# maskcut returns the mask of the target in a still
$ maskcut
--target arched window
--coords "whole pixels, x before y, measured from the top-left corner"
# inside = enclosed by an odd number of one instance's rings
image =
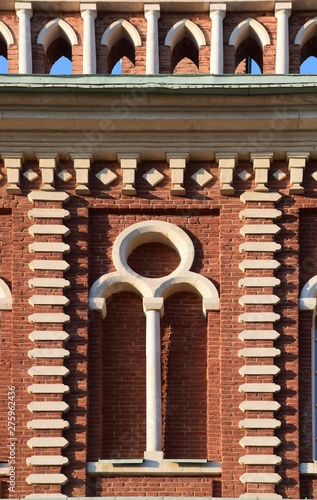
[[[200,47],[206,45],[206,40],[204,34],[198,26],[188,19],[183,19],[175,24],[169,31],[165,40],[165,46],[169,46],[171,50],[171,74],[175,71],[176,66],[184,59],[188,59],[190,61],[199,69],[199,53]]]
[[[314,18],[305,23],[299,31],[296,36],[295,41],[295,45],[300,45],[300,74],[317,74],[317,37],[316,32],[317,22],[317,18]]]
[[[12,45],[14,44],[14,40],[11,32],[7,25],[4,22],[0,21],[0,73],[8,73],[8,45]]]
[[[47,23],[42,29],[37,39],[37,43],[43,45],[45,57],[45,73],[50,73],[57,60],[59,63],[52,73],[57,74],[71,74],[70,65],[65,65],[65,59],[68,59],[71,64],[72,58],[72,45],[78,45],[77,35],[71,26],[63,20],[58,18]]]
[[[248,18],[236,26],[229,39],[229,45],[233,45],[235,48],[235,67],[236,73],[251,73],[256,74],[260,71],[262,74],[263,70],[263,57],[264,47],[270,44],[270,38],[265,28],[257,21],[251,18]],[[252,60],[254,61],[252,69]]]
[[[127,58],[134,66],[136,62],[136,47],[142,46],[141,38],[135,27],[127,21],[123,19],[119,19],[109,26],[102,36],[101,45],[105,45],[108,49],[108,73],[111,74],[115,66],[122,58]]]

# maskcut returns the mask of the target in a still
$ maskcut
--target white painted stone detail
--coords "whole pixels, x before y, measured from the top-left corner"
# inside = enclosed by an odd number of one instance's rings
[[[261,454],[257,455],[253,455],[249,454],[251,455],[245,455],[239,458],[239,463],[243,465],[280,465],[282,461],[281,457],[274,455],[263,455]]]
[[[238,351],[239,358],[240,357],[248,358],[251,357],[259,358],[257,357],[278,357],[281,355],[281,351],[279,349],[273,348],[245,348]]]
[[[244,484],[279,484],[282,480],[281,476],[279,474],[275,473],[245,473],[240,477],[240,481]]]
[[[49,201],[56,202],[54,201],[62,202],[66,203],[65,202],[69,201],[70,197],[67,193],[63,192],[53,191],[32,191],[32,192],[28,194],[28,200],[33,203],[37,201]]]
[[[70,409],[68,404],[64,402],[46,402],[48,401],[37,402],[33,401],[35,402],[31,402],[27,407],[28,409],[31,413],[38,412],[66,412]]]
[[[69,340],[70,337],[68,333],[64,331],[56,330],[51,331],[47,330],[42,331],[38,330],[32,331],[29,335],[30,340],[34,342],[35,341],[65,341]]]
[[[283,180],[287,177],[286,173],[279,169],[280,170],[278,170],[273,173],[273,177],[278,181],[282,181]]]
[[[38,394],[66,394],[70,392],[69,386],[62,384],[56,384],[44,383],[42,384],[34,384],[30,385],[27,389],[29,393]]]
[[[26,461],[27,465],[34,466],[64,466],[69,464],[69,461],[67,457],[60,456],[46,455],[48,456],[44,455],[35,456],[35,455],[26,459]]]
[[[305,190],[303,186],[302,186],[304,170],[306,166],[306,162],[310,158],[310,153],[297,153],[299,152],[292,153],[288,152],[286,156],[289,163],[288,167],[290,172],[290,182],[291,186],[289,190],[289,195],[303,195]]]
[[[281,218],[282,214],[283,213],[279,210],[273,209],[266,209],[262,208],[264,209],[245,209],[240,212],[239,216],[241,220],[248,219],[277,219]]]
[[[96,178],[103,184],[106,186],[111,184],[113,181],[119,177],[116,174],[106,167],[96,174]]]
[[[219,167],[220,175],[220,194],[226,196],[232,196],[235,194],[235,190],[232,185],[235,166],[238,155],[237,153],[216,153],[215,157]]]
[[[32,278],[34,279],[30,279],[28,283],[30,288],[68,288],[70,287],[70,283],[69,281],[62,278]]]
[[[281,370],[280,369],[280,368],[275,365],[243,365],[239,370],[240,375],[244,376],[251,375],[257,376],[260,375],[268,375],[275,376],[279,374]]]
[[[47,430],[56,429],[68,429],[69,427],[69,422],[65,420],[61,419],[35,419],[27,422],[27,427],[30,429],[43,429]]]
[[[143,177],[150,185],[154,187],[160,183],[164,178],[164,174],[163,176],[159,171],[154,168],[153,168],[143,175]]]
[[[70,371],[64,366],[58,366],[52,365],[54,366],[34,366],[28,370],[29,375],[33,376],[31,377],[38,376],[60,376],[65,377],[69,375]]]
[[[34,180],[38,178],[38,174],[31,169],[29,169],[23,173],[23,175],[29,182],[33,182]]]
[[[251,287],[259,288],[266,287],[276,287],[280,285],[280,279],[274,278],[259,277],[251,278],[247,277],[249,278],[244,278],[240,280],[239,281],[239,286],[240,288]]]
[[[32,271],[39,270],[44,270],[61,271],[65,271],[65,272],[69,270],[70,266],[66,261],[62,260],[56,261],[58,260],[34,260],[29,263],[29,266]]]
[[[272,323],[276,322],[280,320],[280,315],[275,313],[265,312],[252,312],[250,313],[245,313],[239,316],[238,320],[240,324],[241,323],[245,322],[246,323],[267,322]]]
[[[68,350],[60,348],[60,349],[56,348],[50,349],[41,349],[37,348],[39,349],[33,349],[28,351],[28,356],[31,358],[54,358],[52,359],[59,358],[67,358],[70,356],[70,352]]]
[[[45,243],[36,242],[29,245],[29,252],[32,253],[38,252],[53,253],[59,252],[64,253],[69,253],[70,251],[70,247],[68,244],[62,243],[55,243],[51,242]]]
[[[239,334],[239,338],[241,341],[248,340],[277,340],[280,336],[280,334],[275,330],[244,330]]]
[[[27,477],[26,480],[30,485],[34,484],[43,485],[49,485],[53,484],[62,485],[66,484],[68,482],[68,478],[63,474],[52,474],[46,473],[48,474],[32,474]]]
[[[261,259],[257,260],[245,260],[239,264],[239,269],[244,272],[251,269],[256,270],[262,270],[267,269],[274,270],[278,269],[281,265],[277,260],[264,260]]]
[[[69,442],[63,437],[41,437],[37,438],[33,437],[34,438],[29,439],[27,443],[28,446],[33,449],[34,448],[66,448],[69,444]]]
[[[249,418],[251,419],[245,419],[240,421],[239,423],[239,427],[243,429],[276,429],[281,427],[281,421],[274,419],[259,418],[253,419]]]
[[[68,210],[51,208],[46,209],[44,208],[34,208],[31,210],[29,210],[28,215],[31,220],[31,218],[50,219],[69,219],[70,217],[70,213]]]
[[[72,175],[66,170],[62,170],[62,171],[58,173],[58,177],[65,183],[72,179]]]
[[[34,306],[39,305],[50,305],[54,306],[55,305],[63,306],[67,307],[70,303],[70,302],[68,298],[64,296],[52,295],[33,295],[29,300],[30,305]]]
[[[240,243],[239,249],[240,253],[245,252],[277,252],[281,250],[281,245],[274,242],[246,242],[241,244]]]
[[[253,163],[253,169],[255,173],[255,185],[254,192],[268,192],[269,190],[266,185],[268,181],[268,174],[273,157],[273,153],[253,153],[249,156]]]
[[[79,154],[71,154],[70,156],[74,163],[74,169],[76,173],[76,184],[75,193],[78,195],[90,195],[89,182],[89,174],[91,166],[91,162],[93,161],[93,155],[89,154],[83,154],[77,153]],[[89,4],[91,8],[94,4]]]
[[[29,227],[29,232],[32,236],[41,235],[61,235],[67,237],[70,233],[70,229],[63,225],[49,224],[36,224]]]
[[[281,406],[278,402],[274,401],[251,401],[247,400],[249,401],[243,401],[239,406],[240,410],[244,412],[247,411],[264,411],[275,412],[279,410]]]
[[[311,176],[316,182],[317,180],[317,171],[316,171],[312,173]]]
[[[259,499],[260,500],[281,500],[282,498],[282,496],[277,494],[271,493],[245,493],[241,495],[240,494],[240,498],[255,500]]]
[[[265,437],[257,436],[252,437],[248,436],[246,436],[241,439],[239,443],[243,448],[250,447],[278,447],[281,443],[280,439],[275,436],[263,436]]]
[[[201,168],[195,173],[190,177],[201,187],[203,187],[213,179],[213,175],[206,171],[205,169]]]
[[[31,494],[24,497],[27,499],[33,499],[41,500],[39,499],[46,500],[68,500],[68,498],[66,495],[60,494]]]
[[[277,304],[280,302],[280,298],[278,296],[274,295],[245,295],[239,299],[239,303],[241,306],[250,305],[262,304],[273,305]]]
[[[30,323],[66,323],[70,322],[70,316],[63,313],[35,313],[27,317]]]
[[[243,226],[240,230],[240,234],[243,236],[256,234],[257,235],[276,235],[281,231],[280,227],[274,224],[250,224]]]
[[[189,155],[186,153],[169,153],[166,155],[169,166],[171,170],[171,180],[172,186],[170,191],[171,195],[178,196],[185,196],[186,192],[185,188],[183,186],[184,180],[184,176]]]
[[[244,170],[242,171],[238,174],[238,177],[244,182],[250,179],[253,176],[250,173],[245,170]]]
[[[244,204],[249,201],[252,202],[272,202],[276,203],[280,201],[282,199],[282,195],[278,193],[270,192],[263,192],[247,191],[241,195],[240,199]]]
[[[271,383],[247,383],[239,386],[239,392],[244,393],[275,393],[279,392],[281,388],[279,385]]]

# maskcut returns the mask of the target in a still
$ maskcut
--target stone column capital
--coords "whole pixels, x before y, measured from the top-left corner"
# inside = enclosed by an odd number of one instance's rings
[[[290,17],[292,10],[292,2],[275,2],[275,17],[279,17],[278,16],[281,12],[282,14],[284,13],[288,16],[286,17]]]

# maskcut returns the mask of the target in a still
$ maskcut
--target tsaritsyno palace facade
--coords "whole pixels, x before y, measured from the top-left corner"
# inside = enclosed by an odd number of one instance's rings
[[[317,287],[317,75],[300,75],[300,64],[317,53],[317,0],[274,1],[270,0],[177,1],[101,0],[81,3],[77,0],[0,1],[0,54],[8,61],[8,74],[0,75],[0,312],[1,330],[0,371],[0,498],[56,499],[103,497],[134,497],[287,499],[317,498],[317,383],[317,358],[315,326]],[[72,76],[50,74],[53,64],[63,56],[72,61]],[[257,62],[262,74],[250,74],[250,60]],[[122,75],[110,74],[118,61],[122,59]]]

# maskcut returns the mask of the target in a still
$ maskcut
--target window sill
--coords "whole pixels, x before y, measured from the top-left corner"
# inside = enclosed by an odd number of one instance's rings
[[[169,459],[156,460],[144,459],[140,459],[136,465],[135,460],[100,460],[97,462],[87,462],[87,473],[93,475],[111,475],[120,476],[124,475],[133,476],[153,475],[162,476],[184,476],[188,475],[195,476],[221,475],[221,463],[205,460]]]

